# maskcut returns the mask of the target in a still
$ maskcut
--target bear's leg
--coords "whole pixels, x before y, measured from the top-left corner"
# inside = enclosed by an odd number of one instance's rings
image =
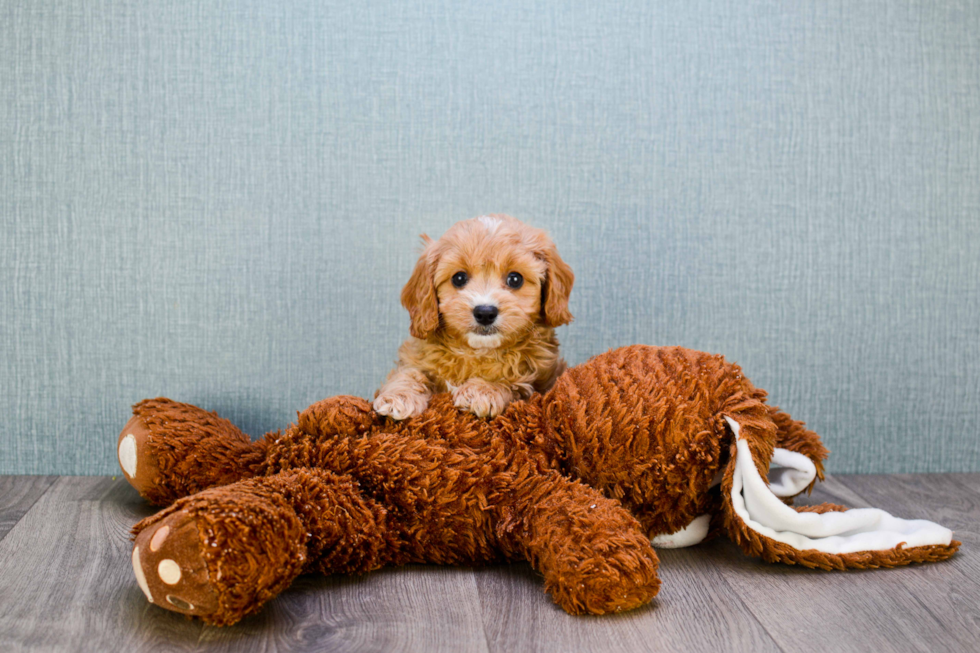
[[[253,442],[229,421],[195,406],[161,398],[142,401],[133,407],[133,415],[119,435],[117,446],[118,460],[126,478],[149,502],[165,506],[180,498],[210,487],[226,484],[262,473],[265,456],[265,441]]]
[[[299,469],[213,488],[182,499],[134,526],[133,566],[139,584],[149,601],[172,611],[198,616],[212,625],[231,625],[252,612],[286,588],[300,572],[313,571],[360,573],[376,568],[385,563],[387,552],[386,511],[375,502],[362,496],[352,479],[320,470]]]
[[[546,589],[563,609],[572,614],[600,614],[631,609],[644,604],[657,594],[660,584],[657,574],[658,558],[639,522],[617,502],[586,485],[553,473],[548,476],[541,484],[517,504],[518,523],[512,525],[518,541],[534,568],[543,575]]]

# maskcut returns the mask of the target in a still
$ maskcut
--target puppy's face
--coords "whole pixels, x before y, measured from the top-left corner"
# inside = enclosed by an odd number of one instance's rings
[[[537,324],[541,303],[541,289],[545,279],[546,264],[536,256],[522,237],[522,230],[497,218],[485,218],[453,229],[441,240],[441,251],[434,273],[434,282],[444,327],[452,336],[465,340],[472,348],[493,348],[514,340],[531,330]]]
[[[558,326],[571,320],[566,305],[574,278],[570,269],[558,256],[553,244],[543,231],[529,227],[509,216],[486,216],[455,224],[440,240],[429,243],[402,295],[402,301],[412,316],[412,333],[417,337],[426,337],[438,329],[444,329],[447,335],[477,349],[493,348],[517,341],[537,325]]]

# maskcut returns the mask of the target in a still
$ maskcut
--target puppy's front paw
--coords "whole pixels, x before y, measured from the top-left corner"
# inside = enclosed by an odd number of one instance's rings
[[[374,399],[373,408],[378,414],[391,417],[396,420],[404,420],[419,414],[424,411],[428,404],[428,396],[420,393],[383,391]]]
[[[461,410],[466,410],[480,417],[486,417],[493,418],[500,414],[512,400],[512,393],[507,389],[495,384],[479,379],[470,379],[460,386],[452,390],[454,405]]]

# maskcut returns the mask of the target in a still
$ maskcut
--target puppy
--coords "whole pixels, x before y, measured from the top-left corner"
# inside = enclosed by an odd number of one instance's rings
[[[435,242],[423,234],[425,247],[400,297],[411,317],[410,336],[399,349],[397,365],[377,394],[373,406],[377,412],[401,421],[425,410],[432,392],[451,391],[456,406],[482,417],[496,417],[513,400],[548,390],[566,367],[553,329],[573,320],[567,305],[575,276],[544,231],[532,228],[509,216],[493,214],[457,223]]]

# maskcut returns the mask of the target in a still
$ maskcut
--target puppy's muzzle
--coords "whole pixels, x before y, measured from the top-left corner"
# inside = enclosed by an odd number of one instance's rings
[[[485,327],[490,326],[494,323],[499,313],[497,306],[487,305],[474,306],[473,315],[478,324]]]

